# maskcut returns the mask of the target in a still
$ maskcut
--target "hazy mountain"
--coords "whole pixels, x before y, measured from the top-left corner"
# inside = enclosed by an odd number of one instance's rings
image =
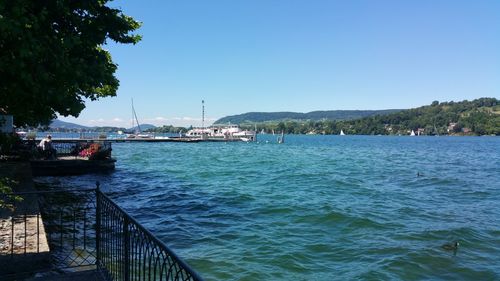
[[[140,124],[140,127],[142,131],[146,131],[147,130],[156,128],[156,126],[151,124]],[[138,129],[136,125],[135,127],[133,127],[126,130],[131,131],[133,132],[137,130]]]
[[[350,120],[379,115],[383,115],[401,111],[401,109],[389,109],[387,110],[342,110],[320,111],[315,111],[307,113],[287,112],[251,112],[237,115],[227,116],[218,120],[213,124],[221,124],[230,123],[234,124],[249,123],[254,123],[285,120],[311,120],[315,121],[324,120]]]
[[[69,122],[62,121],[57,119],[53,120],[49,127],[53,130],[57,130],[64,129],[62,130],[95,131],[110,131],[108,132],[122,130],[132,131],[130,132],[136,131],[137,127],[137,126],[132,128],[126,129],[120,127],[106,126],[102,126],[98,127],[94,126],[93,127],[85,126]],[[141,124],[140,126],[142,131],[144,131],[152,128],[156,128],[157,127],[151,124]]]
[[[85,126],[69,122],[62,121],[57,119],[54,119],[49,126],[50,128],[55,129],[59,128],[64,129],[70,129],[83,130],[87,130],[91,128],[86,126]]]

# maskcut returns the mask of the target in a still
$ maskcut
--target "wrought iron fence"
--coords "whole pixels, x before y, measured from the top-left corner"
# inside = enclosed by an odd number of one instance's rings
[[[124,211],[103,193],[98,193],[98,219],[100,227],[98,231],[100,238],[98,241],[98,267],[104,271],[109,279],[116,280],[202,280],[200,276],[185,263],[161,241],[152,234],[133,218]]]
[[[11,276],[21,276],[26,272],[31,272],[52,267],[59,269],[65,269],[75,267],[95,267],[96,256],[95,213],[96,208],[95,189],[90,190],[75,190],[71,192],[49,191],[25,192],[10,194],[2,194],[0,200],[3,206],[0,210],[0,275]]]
[[[20,193],[4,195],[1,199],[10,207],[0,210],[0,278],[23,270],[36,270],[37,268],[23,268],[22,260],[27,261],[31,264],[46,265],[50,263],[53,268],[60,269],[78,267],[96,269],[106,280],[202,280],[202,278],[161,241],[128,214],[99,189],[99,184],[96,189],[65,191],[44,191]],[[22,201],[16,200],[16,196],[23,197]],[[12,268],[4,268],[8,264]]]
[[[82,150],[90,148],[94,144],[98,144],[100,150],[111,150],[111,142],[107,141],[61,141],[53,140],[52,144],[57,153],[58,156],[79,156]]]
[[[110,156],[112,148],[112,145],[110,141],[100,140],[79,140],[77,139],[73,140],[52,140],[52,146],[55,150],[57,157],[68,156],[74,156],[75,158],[78,156],[83,156],[88,157],[91,151],[89,150],[96,150],[94,152],[100,151],[101,152],[107,152]],[[22,144],[23,148],[27,151],[32,154],[33,158],[42,158],[45,156],[44,153],[38,145],[39,143],[33,140],[25,140]],[[85,149],[87,153],[82,153]]]
[[[82,143],[78,142],[60,142],[52,141],[52,145],[53,147],[56,151],[58,156],[78,156],[78,154],[83,148],[84,147],[88,145],[86,142]]]
[[[39,198],[40,212],[42,216],[50,248],[53,253],[51,256],[53,266],[60,268],[91,266],[95,265],[96,259],[96,233],[95,229],[96,207],[96,201],[95,190],[89,189],[66,192],[53,192],[43,193]]]

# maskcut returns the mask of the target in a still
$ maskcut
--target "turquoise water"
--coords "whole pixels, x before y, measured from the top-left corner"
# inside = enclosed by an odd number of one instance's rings
[[[56,185],[86,186],[98,179],[106,192],[189,263],[207,280],[392,280],[442,279],[447,280],[500,280],[500,137],[412,137],[360,136],[287,136],[285,144],[276,144],[274,136],[260,136],[260,143],[126,143],[113,145],[113,155],[118,159],[116,172],[108,175],[43,179]],[[460,246],[456,253],[442,249],[441,244],[459,240]]]

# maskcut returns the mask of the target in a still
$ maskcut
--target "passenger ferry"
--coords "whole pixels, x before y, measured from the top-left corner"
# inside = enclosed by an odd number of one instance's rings
[[[216,125],[204,128],[194,128],[188,131],[185,135],[185,137],[190,138],[196,138],[204,140],[223,141],[243,141],[248,142],[256,140],[256,131],[243,130],[237,125]]]

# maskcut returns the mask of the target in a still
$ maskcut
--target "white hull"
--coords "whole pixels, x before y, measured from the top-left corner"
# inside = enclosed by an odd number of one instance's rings
[[[221,140],[228,140],[232,141],[236,140],[247,141],[254,141],[256,134],[254,131],[241,130],[238,126],[234,125],[226,126],[219,126],[215,125],[207,128],[195,128],[190,130],[186,133],[185,137],[189,138]]]

